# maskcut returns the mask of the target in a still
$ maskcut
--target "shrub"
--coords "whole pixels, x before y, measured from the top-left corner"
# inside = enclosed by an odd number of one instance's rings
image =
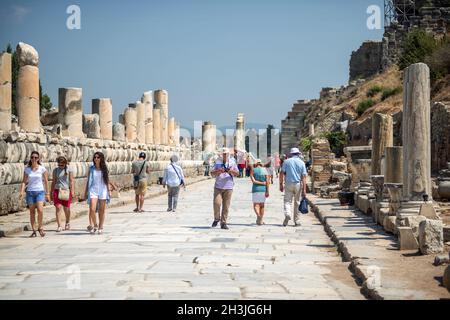
[[[421,62],[425,62],[425,58],[431,55],[438,45],[438,41],[434,39],[432,35],[427,34],[424,30],[419,29],[415,29],[408,34],[403,42],[402,47],[402,52],[398,64],[400,69],[402,70],[412,64]]]
[[[359,103],[356,109],[356,113],[357,112],[360,117],[364,112],[375,104],[375,102],[374,100],[369,98],[364,100]]]
[[[306,137],[308,138],[303,138],[300,140],[300,144],[301,148],[304,153],[308,153],[311,149],[312,145],[312,138],[310,137]]]
[[[374,97],[377,93],[382,92],[383,88],[380,86],[376,85],[372,87],[368,90],[368,91],[366,95],[368,96],[366,97]]]
[[[446,39],[432,54],[425,59],[425,63],[430,67],[431,78],[434,80],[439,79],[445,76],[450,73],[450,40]]]
[[[381,100],[383,101],[389,97],[400,93],[402,92],[402,87],[396,87],[394,88],[384,88],[382,92],[383,92],[382,95]]]
[[[339,131],[336,131],[332,132],[326,132],[324,135],[325,137],[328,141],[330,145],[330,148],[334,154],[335,153],[338,157],[342,155],[343,155],[343,149],[344,147],[347,143],[347,137],[345,133],[346,132]]]

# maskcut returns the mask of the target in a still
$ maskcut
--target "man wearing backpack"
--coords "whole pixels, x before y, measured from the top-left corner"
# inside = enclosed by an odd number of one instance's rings
[[[133,184],[135,191],[135,197],[136,207],[133,212],[140,212],[140,213],[144,212],[143,208],[145,196],[147,189],[147,174],[150,174],[150,167],[148,163],[145,159],[146,159],[146,154],[143,152],[141,152],[138,159],[132,163]]]
[[[213,169],[211,172],[211,176],[216,178],[214,189],[214,199],[213,203],[214,213],[214,219],[212,227],[216,227],[220,221],[221,229],[229,229],[227,223],[228,213],[231,201],[231,197],[233,192],[234,182],[234,177],[239,176],[239,170],[237,166],[236,161],[230,154],[228,148],[223,148],[221,152],[222,156],[217,159]]]
[[[294,198],[294,222],[295,226],[300,226],[299,217],[299,210],[300,196],[305,197],[306,195],[306,179],[307,173],[305,163],[300,158],[301,153],[298,148],[292,148],[290,152],[290,158],[284,161],[281,169],[279,181],[280,185],[280,191],[284,193],[284,212],[285,218],[283,222],[283,226],[286,226],[291,219],[292,205],[292,198]]]
[[[178,155],[172,155],[170,159],[170,163],[167,167],[164,172],[163,183],[164,188],[167,184],[168,190],[168,207],[167,212],[176,212],[178,201],[178,197],[181,185],[186,188],[184,179],[184,174],[182,168],[177,164],[178,160]]]

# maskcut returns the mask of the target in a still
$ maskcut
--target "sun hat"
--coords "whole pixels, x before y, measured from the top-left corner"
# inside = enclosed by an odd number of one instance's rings
[[[301,154],[300,150],[297,148],[291,148],[290,153],[291,154]]]

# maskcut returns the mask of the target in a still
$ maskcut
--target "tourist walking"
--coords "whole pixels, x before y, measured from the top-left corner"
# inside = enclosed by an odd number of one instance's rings
[[[292,200],[294,197],[294,222],[295,226],[300,226],[299,215],[299,211],[298,209],[300,201],[300,196],[305,197],[306,195],[306,179],[307,173],[305,163],[300,158],[301,153],[298,148],[292,148],[290,152],[290,158],[285,160],[283,163],[280,174],[280,191],[284,193],[284,212],[285,218],[282,225],[286,226],[291,219],[292,205]]]
[[[70,208],[72,200],[74,193],[74,178],[72,169],[68,165],[67,159],[63,156],[59,156],[56,160],[59,166],[53,170],[52,177],[52,182],[50,190],[50,195],[55,207],[56,213],[57,228],[56,232],[62,232],[61,214],[63,210],[65,214],[65,225],[64,230],[70,230]]]
[[[265,167],[267,171],[267,175],[269,176],[270,183],[273,184],[274,168],[274,162],[273,158],[269,155],[266,162]]]
[[[177,163],[179,159],[177,155],[172,155],[170,159],[170,164],[166,168],[164,172],[163,183],[164,188],[167,184],[168,192],[168,207],[167,212],[176,212],[178,202],[178,198],[181,185],[186,189],[184,174],[182,168]]]
[[[269,196],[269,178],[266,170],[262,167],[262,163],[260,159],[257,159],[254,167],[251,173],[252,189],[252,196],[253,208],[257,217],[256,222],[257,225],[261,225],[264,224],[263,220],[265,205],[266,198],[270,197]]]
[[[279,178],[279,175],[281,167],[281,161],[280,156],[277,152],[275,155],[274,161],[274,165],[275,169],[276,178]]]
[[[98,231],[98,234],[102,234],[104,225],[106,206],[110,200],[111,194],[109,178],[109,173],[103,152],[96,152],[93,157],[93,164],[89,167],[89,171],[85,191],[85,198],[89,206],[89,222],[88,231],[92,234]],[[99,222],[97,225],[97,219],[96,214],[97,210],[99,214]]]
[[[214,189],[213,207],[214,209],[214,219],[212,227],[216,227],[220,221],[221,229],[230,229],[227,225],[227,220],[234,184],[234,177],[239,176],[239,171],[235,159],[231,157],[228,148],[223,148],[221,152],[221,157],[218,158],[215,163],[211,175],[216,178]]]
[[[43,210],[44,202],[50,200],[48,189],[48,173],[44,166],[41,165],[39,152],[33,151],[31,154],[29,162],[24,171],[24,175],[19,194],[19,200],[22,200],[26,188],[26,201],[30,214],[30,219],[32,230],[30,237],[36,237],[36,229],[35,212],[38,211],[38,224],[37,229],[41,237],[45,237],[45,233],[43,229]]]
[[[144,212],[143,208],[145,197],[147,190],[147,174],[150,174],[150,167],[148,161],[146,161],[146,153],[142,151],[139,155],[138,160],[135,160],[132,164],[133,182],[133,186],[135,190],[135,198],[136,208],[132,211],[136,212],[140,212],[140,213]]]

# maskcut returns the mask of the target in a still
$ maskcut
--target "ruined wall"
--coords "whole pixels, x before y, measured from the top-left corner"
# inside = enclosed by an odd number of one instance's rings
[[[18,198],[25,165],[29,158],[32,151],[36,150],[41,154],[43,165],[51,172],[58,165],[55,161],[60,154],[67,157],[74,172],[75,180],[75,200],[83,196],[89,166],[96,151],[102,151],[105,155],[112,181],[121,189],[132,188],[131,163],[138,158],[139,152],[146,152],[152,171],[148,179],[150,183],[156,183],[159,177],[162,177],[163,171],[169,162],[170,156],[175,153],[179,155],[181,159],[180,164],[184,169],[186,176],[196,176],[202,171],[202,161],[196,161],[192,160],[190,149],[183,147],[148,145],[144,144],[107,140],[65,137],[54,134],[37,134],[12,131],[8,133],[0,133],[0,215],[24,209],[25,203],[20,203]]]
[[[350,81],[361,79],[365,79],[374,75],[381,71],[381,67],[383,52],[383,47],[381,41],[365,41],[358,50],[352,52],[350,62]]]

